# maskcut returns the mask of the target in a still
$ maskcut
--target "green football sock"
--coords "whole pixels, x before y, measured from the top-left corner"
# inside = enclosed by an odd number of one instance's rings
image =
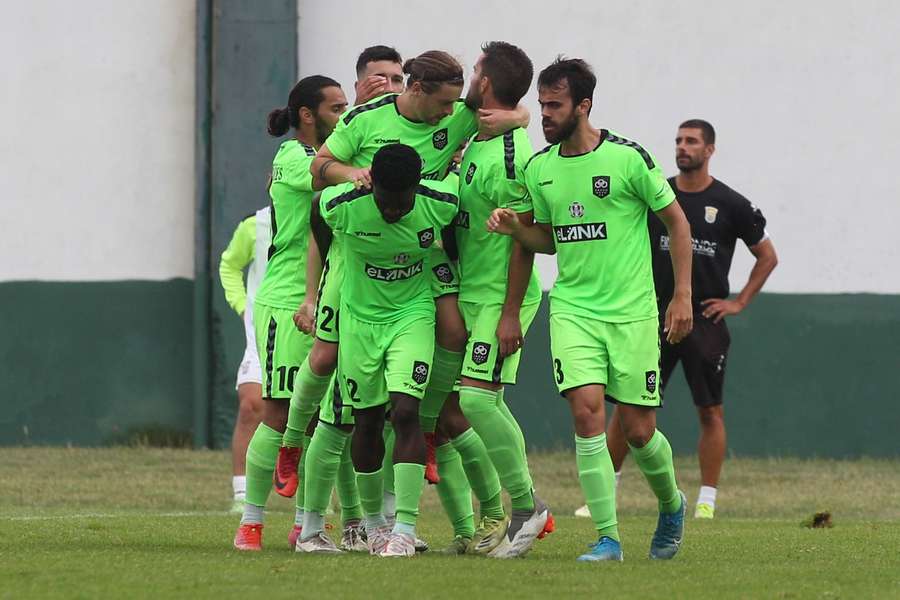
[[[480,505],[480,516],[499,520],[505,517],[505,511],[502,503],[501,486],[497,472],[480,437],[470,428],[455,438],[451,442],[460,455],[462,464],[468,481]]]
[[[246,503],[261,507],[265,506],[272,487],[272,478],[279,449],[282,443],[282,434],[260,422],[249,443],[246,458]]]
[[[533,489],[533,483],[528,465],[526,447],[524,435],[518,422],[513,415],[504,399],[505,388],[501,388],[498,393],[497,404],[499,410],[515,430],[517,435],[517,440],[519,448],[526,466],[526,473],[529,479],[529,486]]]
[[[638,448],[629,444],[633,458],[659,501],[660,511],[666,513],[673,513],[681,508],[681,500],[676,481],[671,446],[661,431],[656,430],[653,435],[644,447]]]
[[[588,438],[575,436],[576,462],[580,484],[596,528],[600,536],[607,536],[619,541],[615,500],[615,475],[610,455],[606,443],[606,433]]]
[[[301,446],[305,432],[310,421],[319,406],[322,398],[326,392],[331,379],[332,375],[320,376],[313,373],[309,366],[309,361],[307,356],[297,374],[290,402],[287,425],[283,444],[288,447],[297,447]]]
[[[463,360],[463,353],[446,350],[439,345],[435,345],[431,375],[425,395],[420,404],[419,413],[421,427],[424,433],[434,433],[439,414],[460,373]]]
[[[385,451],[382,464],[383,480],[383,486],[384,492],[393,494],[394,492],[393,449],[394,451],[395,436],[393,428],[390,422],[385,422],[383,433]]]
[[[382,468],[372,473],[356,472],[356,476],[362,510],[366,519],[366,529],[369,531],[374,528],[386,524],[384,516],[382,512],[383,508],[383,477]]]
[[[394,465],[395,479],[396,511],[396,521],[405,525],[415,526],[418,514],[418,506],[424,485],[424,465],[415,463],[399,463]]]
[[[351,457],[351,445],[348,438],[345,442],[337,476],[337,491],[340,502],[342,523],[346,523],[351,520],[363,518],[359,492],[355,473]]]
[[[298,466],[298,487],[296,493],[296,501],[295,505],[298,510],[304,510],[305,500],[306,472],[306,467],[309,454],[309,450],[312,440],[312,436],[304,435],[302,443],[302,452],[300,462]]]
[[[453,527],[454,535],[466,538],[472,538],[474,534],[474,514],[472,502],[472,492],[459,454],[451,443],[447,443],[436,448],[436,459],[440,480],[436,487],[440,501]]]
[[[350,447],[347,442],[349,435],[330,425],[320,422],[316,428],[310,445],[303,457],[308,457],[309,465],[315,467],[308,469],[305,484],[305,499],[304,508],[305,512],[326,513],[345,447]]]
[[[502,485],[510,495],[513,510],[534,510],[531,481],[523,455],[521,451],[516,430],[497,407],[497,392],[463,385],[460,390],[460,406],[477,434],[483,441]]]

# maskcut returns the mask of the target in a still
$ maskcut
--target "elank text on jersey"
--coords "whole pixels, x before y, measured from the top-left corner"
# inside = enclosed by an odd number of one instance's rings
[[[365,268],[366,275],[370,278],[375,280],[389,282],[409,279],[423,272],[423,259],[409,266],[395,268],[387,268],[379,267],[366,263]]]
[[[605,221],[598,223],[593,223],[566,225],[554,226],[553,229],[557,243],[566,243],[599,240],[603,240],[607,239],[607,231]]]

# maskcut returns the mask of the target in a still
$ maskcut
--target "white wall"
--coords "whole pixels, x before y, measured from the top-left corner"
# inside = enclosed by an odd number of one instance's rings
[[[323,73],[340,79],[351,96],[355,60],[362,47],[378,43],[393,45],[406,57],[434,47],[452,52],[470,69],[484,40],[504,39],[524,48],[539,71],[559,53],[588,59],[599,77],[593,118],[596,125],[610,128],[639,141],[657,155],[669,175],[674,173],[674,136],[678,122],[691,117],[707,118],[716,126],[719,140],[711,171],[763,209],[782,261],[766,288],[778,292],[900,292],[900,248],[895,234],[900,216],[897,160],[900,156],[900,47],[897,40],[900,4],[886,0],[831,2],[762,0],[755,2],[686,0],[678,3],[617,0],[594,2],[559,0],[555,2],[472,0],[438,3],[397,0],[387,3],[355,0],[342,4],[337,17],[332,3],[299,0],[299,74]],[[753,257],[739,249],[732,272],[733,288],[743,285]],[[529,132],[536,149],[544,146],[534,91],[525,100],[533,115]],[[553,278],[552,260],[541,263],[546,284]]]
[[[86,0],[79,2],[31,0],[4,3],[0,32],[0,181],[3,231],[0,240],[0,280],[21,279],[78,280],[157,279],[193,276],[194,102],[195,2],[184,0]]]

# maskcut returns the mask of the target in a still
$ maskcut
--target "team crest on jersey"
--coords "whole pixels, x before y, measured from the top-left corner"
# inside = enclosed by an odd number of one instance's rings
[[[432,139],[434,148],[438,150],[443,150],[447,146],[448,142],[448,128],[444,128],[439,130],[434,133]]]
[[[443,263],[433,267],[433,271],[435,275],[439,281],[445,284],[450,284],[453,280],[453,274],[449,264]]]
[[[473,344],[472,355],[472,361],[478,366],[487,362],[490,351],[491,345],[483,342],[477,342]]]
[[[592,182],[592,186],[593,194],[599,198],[604,198],[609,194],[610,188],[610,176],[594,176]]]
[[[573,202],[569,208],[570,215],[574,218],[582,218],[584,215],[584,206],[578,202]]]
[[[418,232],[418,236],[419,244],[421,248],[428,248],[434,243],[435,237],[434,233],[433,228],[428,228]]]
[[[412,373],[412,378],[418,385],[424,385],[428,378],[429,366],[427,363],[420,361],[414,361]]]
[[[408,254],[404,253],[400,253],[394,258],[394,262],[397,264],[402,265],[407,263],[409,259],[410,258]]]
[[[705,221],[711,224],[715,223],[717,218],[718,208],[710,206],[705,206]]]
[[[657,387],[657,375],[656,371],[645,371],[646,383],[646,390],[651,394],[655,394]]]
[[[476,163],[470,163],[469,167],[466,172],[465,176],[465,180],[466,184],[471,184],[472,180],[477,169]]]

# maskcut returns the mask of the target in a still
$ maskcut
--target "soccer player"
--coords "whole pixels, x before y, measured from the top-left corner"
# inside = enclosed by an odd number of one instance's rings
[[[672,344],[661,335],[661,383],[663,391],[679,360],[682,365],[699,418],[700,432],[698,451],[701,479],[701,486],[694,514],[695,518],[713,518],[719,478],[726,451],[726,436],[723,407],[723,387],[730,337],[724,318],[739,314],[760,290],[777,263],[776,251],[765,230],[766,220],[761,211],[740,194],[709,174],[709,162],[715,150],[715,130],[706,120],[692,119],[680,124],[676,139],[676,163],[680,174],[668,180],[690,224],[693,238],[693,293],[694,329],[680,344]],[[670,239],[662,223],[651,214],[649,227],[657,301],[661,313],[674,294],[674,281],[670,258]],[[729,274],[733,253],[738,239],[742,240],[756,259],[748,281],[735,299],[729,300]],[[620,425],[618,409],[613,415],[608,431],[609,446],[614,468],[619,472],[628,450]]]
[[[220,278],[227,301],[231,307],[243,319],[246,339],[245,352],[237,374],[236,387],[239,405],[232,438],[233,503],[231,512],[242,512],[246,492],[245,459],[249,441],[261,419],[262,408],[262,377],[252,318],[252,303],[265,271],[266,253],[271,237],[270,208],[265,207],[242,220],[234,231],[231,241],[221,256],[219,268]],[[248,271],[245,287],[243,273],[246,267]]]
[[[431,249],[440,231],[454,220],[458,207],[457,196],[441,182],[420,185],[422,160],[412,147],[401,144],[388,144],[374,154],[371,170],[372,189],[345,184],[325,190],[319,203],[324,220],[342,241],[344,273],[340,294],[341,308],[339,359],[340,395],[352,404],[355,421],[352,450],[362,502],[365,509],[370,548],[381,556],[412,556],[415,552],[415,526],[424,478],[425,448],[417,410],[428,383],[434,349],[435,307],[430,284]],[[397,521],[390,533],[384,523],[381,507],[382,495],[383,429],[385,418],[385,402],[389,398],[396,440],[393,452]]]
[[[327,77],[317,75],[304,78],[293,87],[286,107],[273,110],[268,117],[268,132],[274,136],[282,136],[293,127],[296,136],[281,145],[273,161],[270,190],[271,204],[272,240],[268,252],[269,263],[254,302],[254,321],[260,358],[264,365],[262,381],[263,417],[249,444],[247,452],[247,492],[243,516],[234,540],[234,547],[241,550],[261,550],[264,507],[271,488],[276,459],[284,437],[302,435],[302,431],[285,431],[294,379],[310,348],[309,338],[297,330],[293,322],[294,312],[303,300],[307,236],[313,192],[309,166],[316,152],[348,104],[339,83]],[[302,439],[291,440],[299,447]],[[307,423],[315,410],[305,416]]]
[[[599,538],[579,561],[622,560],[615,506],[614,471],[606,444],[604,398],[616,399],[626,439],[659,504],[659,520],[650,545],[650,558],[665,559],[675,556],[683,537],[685,501],[676,484],[671,448],[663,434],[656,429],[655,409],[660,403],[658,384],[659,345],[651,260],[646,221],[649,208],[659,216],[669,233],[675,284],[673,298],[666,312],[664,326],[669,341],[676,344],[690,331],[692,318],[690,292],[690,227],[653,157],[643,147],[612,132],[592,127],[589,118],[596,78],[584,60],[559,58],[539,74],[538,87],[543,130],[549,145],[531,159],[525,169],[526,186],[533,200],[535,225],[527,226],[508,208],[496,208],[488,222],[489,230],[510,235],[531,251],[556,254],[559,274],[551,293],[550,333],[553,371],[559,391],[568,400],[575,427],[576,462],[580,480]]]
[[[531,201],[524,183],[524,167],[533,152],[525,130],[516,127],[496,136],[480,134],[474,138],[464,155],[460,170],[460,215],[457,221],[460,277],[459,305],[469,335],[462,371],[460,405],[472,428],[484,442],[502,484],[512,499],[512,519],[508,526],[501,506],[498,514],[482,515],[481,525],[469,551],[504,558],[525,555],[548,524],[549,510],[533,493],[522,432],[502,397],[503,384],[514,384],[525,334],[535,315],[541,299],[541,289],[533,264],[534,254],[510,238],[490,234],[483,226],[495,208],[509,208],[526,227],[534,222]],[[483,45],[470,82],[467,104],[490,109],[513,109],[531,86],[533,63],[520,48],[504,42],[490,42]]]

